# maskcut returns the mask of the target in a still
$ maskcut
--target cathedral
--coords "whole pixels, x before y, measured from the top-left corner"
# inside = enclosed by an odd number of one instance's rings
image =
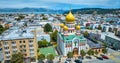
[[[66,20],[65,24],[61,23],[60,26],[60,31],[58,32],[57,39],[57,44],[58,44],[57,48],[59,49],[60,54],[64,55],[62,56],[67,56],[68,51],[69,52],[73,52],[73,55],[80,55],[80,50],[87,50],[88,48],[86,37],[85,39],[84,36],[79,32],[81,32],[80,29],[80,25],[76,24],[75,23],[75,18],[72,13],[71,10],[66,16]]]

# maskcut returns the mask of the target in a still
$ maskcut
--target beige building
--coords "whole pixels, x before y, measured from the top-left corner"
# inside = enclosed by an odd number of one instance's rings
[[[37,56],[37,43],[35,38],[35,34],[32,32],[31,31],[33,30],[26,28],[28,29],[20,30],[22,29],[8,30],[1,35],[0,38],[0,42],[2,46],[2,50],[4,55],[4,60],[10,60],[12,56],[12,54],[20,52],[24,54],[25,58],[32,58],[30,57],[34,58],[32,57],[36,58]]]

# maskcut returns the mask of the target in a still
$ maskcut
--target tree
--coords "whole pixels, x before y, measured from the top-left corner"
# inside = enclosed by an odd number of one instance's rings
[[[84,33],[84,37],[88,37],[87,38],[89,37],[89,34],[86,30]]]
[[[45,59],[45,55],[44,54],[40,54],[39,56],[38,54],[38,58],[39,62],[44,63],[43,60]]]
[[[98,55],[97,49],[94,53],[97,55]]]
[[[50,33],[51,41],[56,42],[57,42],[57,35],[58,31],[56,29],[51,35]]]
[[[44,32],[52,32],[52,26],[51,25],[47,23],[48,24],[45,24],[44,28]]]
[[[90,49],[89,49],[87,53],[89,56],[94,55],[94,51]]]
[[[98,25],[98,30],[102,30],[102,29],[101,25]]]
[[[6,28],[4,28],[1,24],[0,26],[0,34],[1,34],[6,30],[8,29]]]
[[[45,40],[40,40],[42,41],[38,41],[38,46],[39,48],[43,47],[47,47],[48,46],[48,42]]]
[[[24,57],[22,53],[15,53],[17,54],[13,54],[11,60],[10,59],[11,63],[23,63],[23,59]]]
[[[105,48],[103,48],[102,51],[104,54],[107,53],[107,49]]]
[[[47,59],[49,60],[53,60],[54,59],[54,55],[53,54],[49,54],[48,56],[47,54]]]
[[[68,52],[67,56],[68,58],[72,58],[73,56],[73,52]]]
[[[83,58],[86,54],[84,50],[81,50],[80,53]]]

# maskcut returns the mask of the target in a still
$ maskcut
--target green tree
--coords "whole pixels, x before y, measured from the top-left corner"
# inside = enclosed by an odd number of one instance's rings
[[[52,32],[52,26],[51,25],[47,23],[48,24],[45,24],[44,28],[44,32]]]
[[[107,49],[105,48],[103,48],[102,51],[104,54],[107,53]]]
[[[53,60],[54,59],[54,55],[53,54],[49,54],[48,56],[47,54],[47,59],[49,60]]]
[[[45,40],[40,40],[42,41],[38,41],[38,46],[39,48],[43,47],[47,47],[48,46],[48,42]]]
[[[43,62],[44,58],[45,60],[45,55],[44,54],[40,54],[39,56],[38,54],[38,60],[39,62]]]
[[[86,30],[84,33],[84,37],[89,37],[89,34]]]
[[[98,55],[97,49],[94,53],[97,55]]]
[[[87,51],[87,53],[89,56],[94,55],[94,51],[90,49]]]
[[[102,30],[102,29],[101,25],[98,25],[98,30]]]
[[[51,35],[50,33],[51,41],[56,42],[57,42],[57,35],[58,31],[56,29]]]
[[[6,30],[8,29],[6,28],[4,28],[1,24],[0,26],[0,34],[1,34]]]
[[[72,58],[73,56],[73,52],[68,52],[67,56],[68,58]]]
[[[22,53],[15,53],[17,54],[13,54],[11,60],[10,59],[11,63],[23,63],[24,62],[23,59],[24,57]]]
[[[84,50],[81,50],[80,53],[83,58],[86,54]]]

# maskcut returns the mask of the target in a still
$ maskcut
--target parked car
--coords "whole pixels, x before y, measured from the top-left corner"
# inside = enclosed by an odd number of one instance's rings
[[[88,56],[85,57],[88,59],[92,59],[92,57]]]
[[[104,59],[101,57],[96,57],[97,59],[102,60]]]
[[[106,59],[110,59],[106,56],[104,55],[100,55],[102,56],[102,58]]]
[[[67,58],[66,61],[71,61],[71,59],[69,58]]]
[[[83,60],[84,58],[82,56],[78,56],[78,59]]]
[[[77,59],[78,60],[74,60],[74,62],[78,63],[82,63],[82,61]]]

